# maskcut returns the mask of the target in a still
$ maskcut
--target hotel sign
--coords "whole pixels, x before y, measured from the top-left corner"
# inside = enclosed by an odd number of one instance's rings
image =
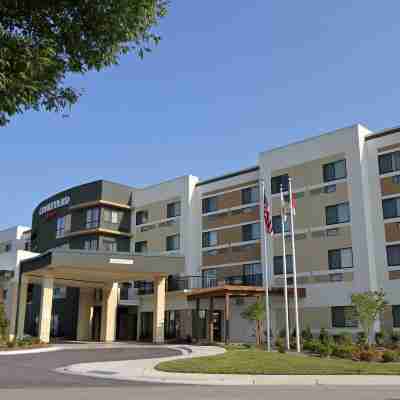
[[[51,202],[47,204],[39,209],[39,214],[40,216],[58,208],[65,206],[67,206],[70,202],[70,196],[65,196],[65,197]]]
[[[132,265],[134,262],[134,260],[128,259],[119,259],[111,258],[110,260],[109,258],[109,263],[114,264],[123,264]]]

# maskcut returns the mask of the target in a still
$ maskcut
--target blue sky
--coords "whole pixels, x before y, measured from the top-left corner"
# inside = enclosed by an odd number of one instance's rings
[[[12,123],[0,130],[1,210],[0,229],[17,224],[30,224],[32,209],[47,196],[74,185],[101,178],[138,186],[150,184],[190,173],[205,178],[254,165],[260,151],[359,122],[374,130],[394,126],[400,123],[398,115],[400,25],[398,21],[400,2],[393,0],[378,2],[358,0],[313,1],[273,0],[230,1],[222,0],[172,0],[169,14],[158,28],[164,39],[157,49],[142,61],[133,56],[122,58],[120,65],[102,72],[68,78],[74,85],[85,90],[85,94],[73,109],[69,118],[49,113],[28,113],[13,119]]]

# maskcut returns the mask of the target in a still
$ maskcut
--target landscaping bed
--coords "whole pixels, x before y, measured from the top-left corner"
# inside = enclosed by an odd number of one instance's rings
[[[307,354],[268,352],[256,348],[248,349],[242,349],[228,349],[227,352],[221,355],[172,361],[163,362],[155,366],[157,370],[168,372],[197,373],[222,374],[289,375],[400,375],[400,362],[378,362],[356,361],[349,359],[343,359],[332,357],[328,358]]]
[[[49,345],[45,343],[42,343],[39,339],[35,338],[24,338],[24,339],[6,342],[0,342],[0,352],[7,351],[23,350],[28,349],[34,349],[48,347]]]

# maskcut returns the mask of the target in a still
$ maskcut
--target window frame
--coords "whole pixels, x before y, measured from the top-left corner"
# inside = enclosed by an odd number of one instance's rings
[[[211,197],[203,198],[202,201],[202,212],[203,214],[207,214],[213,212],[218,211],[218,196],[213,196]],[[210,202],[214,203],[214,207],[209,207]]]
[[[147,240],[143,240],[141,241],[136,241],[134,246],[135,253],[141,254],[149,252],[148,251],[148,242]],[[138,251],[138,245],[144,246],[145,248],[145,250],[143,251]]]
[[[400,328],[400,305],[392,305],[392,314],[393,324],[393,328]]]
[[[100,211],[99,207],[93,207],[95,208],[90,208],[86,209],[86,227],[87,229],[91,229],[98,228],[100,223]]]
[[[213,247],[218,245],[218,232],[216,231],[208,231],[202,233],[202,248],[206,248]],[[214,240],[210,240],[209,236],[211,235],[216,239]]]
[[[329,163],[327,163],[322,166],[323,174],[323,182],[326,183],[336,181],[342,179],[346,179],[347,177],[347,165],[345,157],[344,159],[337,160]],[[337,176],[336,167],[339,163],[344,163],[344,175],[342,176]],[[332,177],[328,175],[331,175],[327,172],[329,168],[333,168],[334,173]]]
[[[108,252],[114,253],[117,252],[117,242],[109,239],[103,239],[102,243],[102,247],[103,251]],[[105,245],[105,244],[110,245],[111,245],[111,249],[107,249]]]
[[[181,216],[181,201],[175,201],[167,204],[167,218],[176,218],[180,216]]]
[[[259,187],[257,186],[253,186],[247,188],[241,189],[241,204],[244,205],[257,203],[260,201],[259,198]]]
[[[273,259],[273,268],[274,276],[280,276],[284,275],[283,264],[283,255],[279,255],[281,256],[274,256]],[[290,254],[286,254],[286,270],[287,275],[289,275],[293,274],[293,256]],[[281,268],[282,272],[278,272],[281,270],[277,268]],[[278,263],[279,260],[279,265]]]
[[[98,249],[99,244],[99,240],[96,238],[92,239],[85,239],[84,242],[84,250],[89,251],[97,251]],[[94,248],[93,245],[93,244],[95,244]]]
[[[255,222],[257,223],[252,223],[243,225],[241,226],[242,234],[242,241],[245,242],[259,240],[261,239],[261,227],[259,222]]]
[[[344,248],[334,249],[329,249],[328,252],[328,266],[329,270],[337,270],[350,269],[354,267],[354,257],[352,249],[352,247],[348,247]],[[350,250],[351,252],[351,259],[352,261],[351,266],[343,266],[343,251],[347,251]],[[336,253],[338,252],[340,256],[339,262],[340,266],[335,268],[334,268],[331,263],[331,256],[334,252]]]
[[[382,205],[383,219],[389,219],[396,218],[400,217],[400,197],[392,197],[388,199],[382,199]],[[394,213],[389,213],[385,210],[391,209],[387,206],[390,204],[394,204],[394,209],[393,207]]]
[[[347,223],[351,222],[351,218],[350,205],[348,201],[346,202],[342,202],[334,205],[330,205],[325,207],[325,222],[327,226],[330,225],[334,225]],[[346,205],[347,209],[348,219],[341,221],[339,221],[339,207]],[[332,222],[328,221],[328,210],[332,210],[330,209],[335,209],[335,211],[336,217],[334,222]]]
[[[386,245],[386,254],[387,266],[390,267],[396,267],[400,265],[400,244],[396,244],[392,245]],[[399,261],[398,263],[391,263],[390,261],[392,257],[393,259],[393,255],[390,255],[389,249],[398,249],[398,253],[399,253],[398,257]]]
[[[135,212],[135,220],[136,226],[140,226],[145,224],[148,223],[149,219],[149,214],[148,210],[140,210]]]
[[[338,328],[343,329],[348,328],[352,328],[354,329],[359,327],[359,322],[355,316],[355,312],[354,307],[350,306],[331,306],[331,324],[332,328]],[[335,312],[339,312],[339,311],[343,312],[343,324],[338,323],[338,321],[334,319]],[[352,319],[346,319],[346,313],[350,312],[354,314]]]
[[[378,155],[378,161],[379,175],[383,175],[394,172],[399,171],[400,171],[400,151],[394,151],[392,152]],[[390,163],[388,163],[388,158],[390,158]],[[396,159],[396,157],[399,158],[396,161]],[[388,165],[385,165],[385,161],[387,164]],[[397,165],[396,167],[396,162],[397,161]]]
[[[180,235],[179,233],[177,234],[166,236],[166,250],[167,252],[172,251],[176,251],[180,250]],[[175,238],[177,238],[177,244],[176,248],[175,246],[171,247],[170,244],[173,243]]]
[[[289,176],[286,172],[286,174],[279,175],[272,177],[271,178],[271,195],[280,193],[280,187],[282,184],[283,192],[287,192],[289,188]]]

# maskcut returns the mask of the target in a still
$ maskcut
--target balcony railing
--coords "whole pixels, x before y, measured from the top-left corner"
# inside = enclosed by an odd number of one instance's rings
[[[234,276],[225,278],[225,283],[229,285],[233,285],[254,286],[263,286],[263,278],[262,274],[255,274],[253,275],[246,275]]]

